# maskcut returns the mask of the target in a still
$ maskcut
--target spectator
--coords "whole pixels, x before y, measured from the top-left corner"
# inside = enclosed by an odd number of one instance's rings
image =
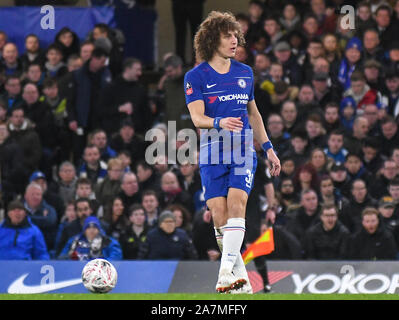
[[[59,195],[63,200],[65,205],[75,199],[76,187],[78,178],[77,178],[75,166],[69,161],[65,161],[60,164],[58,171],[58,179],[51,184],[50,184],[49,188]]]
[[[299,28],[301,20],[296,8],[292,3],[286,3],[284,7],[282,14],[282,16],[279,20],[279,22],[285,32],[286,33],[290,33],[289,32]]]
[[[93,51],[95,47],[93,42],[89,40],[87,40],[80,44],[80,50],[79,55],[82,60],[83,63],[86,63],[91,57]]]
[[[270,40],[271,47],[273,47],[281,40],[283,36],[283,32],[281,31],[281,27],[278,21],[278,18],[270,14],[263,20],[263,28],[262,28],[266,33],[268,36]]]
[[[307,161],[309,148],[308,147],[309,139],[308,139],[306,131],[302,130],[298,130],[294,132],[293,132],[291,136],[291,141],[290,139],[291,144],[290,149],[285,152],[281,155],[282,157],[287,156],[293,158],[297,167],[303,164]]]
[[[394,213],[395,217],[399,218],[399,181],[398,177],[396,177],[389,182],[388,189],[388,193],[390,197],[392,197],[393,202],[395,205],[395,209]]]
[[[30,174],[35,170],[39,168],[40,161],[42,156],[42,151],[41,144],[39,136],[36,132],[32,123],[29,119],[25,118],[25,113],[23,108],[19,107],[12,110],[11,115],[9,119],[8,128],[10,135],[11,140],[15,141],[23,150],[24,154],[24,159],[23,164],[29,173]]]
[[[176,228],[180,228],[184,230],[191,239],[192,235],[192,232],[191,215],[185,207],[181,205],[177,204],[173,204],[173,205],[168,206],[166,210],[172,212],[175,218],[176,222]]]
[[[356,14],[356,19],[355,23],[357,27],[357,36],[363,38],[364,31],[372,28],[376,28],[376,23],[372,15],[371,7],[369,3],[365,1],[361,1],[358,5],[357,11]]]
[[[341,61],[339,69],[338,78],[342,86],[343,90],[349,89],[351,85],[351,77],[352,73],[356,70],[360,70],[361,59],[362,49],[363,51],[361,40],[356,37],[352,37],[348,42],[345,48],[344,56]]]
[[[15,75],[10,75],[5,78],[4,88],[5,90],[1,96],[1,100],[4,101],[7,108],[7,114],[10,115],[12,110],[17,107],[21,106],[23,102],[21,92],[21,81],[19,77]]]
[[[117,158],[113,158],[108,161],[107,168],[107,175],[104,180],[95,187],[96,199],[99,199],[99,201],[106,211],[107,209],[108,211],[110,203],[120,191],[121,180],[123,173],[123,165],[121,160]]]
[[[378,141],[376,138],[372,137],[366,137],[363,142],[362,147],[362,155],[363,153],[362,161],[366,169],[373,175],[375,175],[380,168],[382,167],[383,163],[383,159],[378,151],[379,151],[379,146]]]
[[[191,195],[193,199],[199,191],[202,191],[201,179],[199,173],[199,171],[197,165],[188,162],[188,161],[183,163],[179,166],[179,170],[182,177],[182,181],[181,184],[183,187],[183,189]]]
[[[391,71],[385,73],[385,92],[384,96],[387,101],[387,113],[392,116],[396,119],[398,119],[399,113],[399,72]]]
[[[340,62],[342,54],[340,49],[339,47],[338,40],[337,36],[333,33],[327,33],[322,36],[322,42],[325,54],[325,58],[326,58],[330,65],[330,74],[334,79],[335,82],[337,77]]]
[[[133,260],[137,259],[139,248],[146,241],[147,235],[149,228],[146,222],[146,215],[143,207],[139,204],[133,204],[129,209],[129,221],[120,239],[120,243],[122,248],[123,254],[123,258],[126,260]]]
[[[7,208],[7,214],[4,221],[0,225],[0,260],[49,260],[50,258],[43,235],[39,228],[34,224],[30,220],[27,216],[27,211],[22,202],[17,200],[10,202]]]
[[[303,71],[304,77],[307,82],[309,82],[312,80],[314,72],[313,73],[315,63],[318,58],[324,55],[324,48],[322,43],[320,39],[318,38],[314,38],[309,41],[307,45],[305,58],[302,67],[303,67]],[[326,71],[327,75],[329,70]]]
[[[128,218],[128,210],[131,205],[141,203],[141,191],[139,188],[137,177],[133,172],[127,172],[123,174],[121,182],[121,190],[118,195],[122,199],[124,207],[124,216]]]
[[[26,49],[25,53],[21,55],[20,59],[23,66],[23,70],[26,71],[28,70],[28,66],[32,64],[37,64],[43,67],[46,59],[44,50],[40,47],[40,40],[38,36],[34,34],[28,34],[25,38],[25,49]]]
[[[13,43],[9,42],[4,45],[2,52],[2,60],[1,58],[0,64],[3,68],[6,76],[14,75],[19,77],[21,76],[23,71],[23,67],[21,62],[18,56],[19,56],[18,49],[16,45]]]
[[[335,130],[330,133],[328,137],[327,144],[327,148],[324,149],[324,151],[328,157],[332,159],[335,163],[344,163],[345,161],[346,156],[348,152],[346,148],[344,148],[344,135],[342,131],[339,131]]]
[[[392,10],[390,6],[386,4],[382,4],[376,9],[375,14],[375,20],[377,24],[377,29],[379,33],[379,37],[381,41],[381,46],[386,50],[388,49],[389,45],[394,38],[395,40],[395,35],[399,31],[395,27],[391,22],[391,10]]]
[[[74,201],[70,201],[72,202],[67,203],[65,207],[65,211],[62,216],[59,223],[57,228],[57,232],[55,240],[55,248],[58,248],[62,233],[65,227],[70,223],[78,218],[75,208],[75,204]]]
[[[137,163],[136,167],[136,171],[139,184],[139,189],[142,190],[148,190],[150,189],[156,191],[157,194],[160,194],[161,190],[160,186],[160,182],[161,178],[159,172],[155,171],[154,167],[149,164],[145,161],[142,160]]]
[[[397,214],[395,214],[395,207],[396,203],[394,202],[393,198],[389,196],[385,196],[380,199],[378,205],[379,219],[386,229],[390,231],[394,237],[396,246],[398,246],[399,242],[399,222]]]
[[[351,184],[344,163],[337,164],[335,163],[331,166],[330,173],[330,177],[332,178],[337,194],[340,195],[344,196],[348,198],[350,195]]]
[[[379,139],[380,145],[380,150],[382,154],[388,157],[389,157],[390,153],[390,152],[393,148],[394,147],[399,145],[399,138],[398,125],[395,120],[390,116],[388,115],[382,119],[381,122],[381,133],[382,133]]]
[[[313,87],[309,84],[303,84],[300,88],[297,99],[296,103],[297,103],[298,116],[299,122],[303,121],[307,118],[309,114],[314,113],[324,114],[323,113],[323,112],[315,98],[315,95]]]
[[[122,260],[122,251],[119,242],[111,237],[106,236],[100,224],[99,220],[95,217],[89,217],[84,221],[83,230],[80,234],[69,239],[58,259],[65,259],[85,261],[100,258],[108,260]]]
[[[329,135],[332,131],[337,130],[343,130],[343,127],[340,121],[339,114],[339,107],[337,103],[333,102],[330,102],[326,104],[325,109],[323,113],[323,126],[326,130],[326,133]]]
[[[31,64],[27,66],[26,73],[22,83],[23,87],[24,86],[28,83],[32,83],[36,85],[39,91],[39,93],[42,93],[43,86],[43,82],[45,78],[45,75],[42,70],[43,67],[38,63],[31,63]]]
[[[27,211],[30,219],[34,224],[38,226],[43,234],[46,244],[46,246],[50,253],[53,251],[54,247],[57,230],[58,223],[57,218],[57,214],[54,208],[47,203],[43,198],[43,191],[40,185],[32,181],[26,188],[24,199],[24,204]]]
[[[288,100],[288,101],[283,102],[280,113],[284,123],[284,127],[287,132],[291,133],[297,129],[298,129],[301,124],[299,123],[297,108],[295,102],[293,101]]]
[[[305,163],[297,168],[297,169],[294,176],[294,182],[295,190],[299,195],[302,191],[311,189],[314,190],[319,190],[319,179],[316,171],[312,164],[308,163]]]
[[[76,163],[81,155],[87,138],[87,134],[99,125],[98,113],[92,111],[97,109],[100,101],[100,94],[105,87],[111,80],[111,76],[110,72],[106,66],[107,54],[101,49],[94,49],[92,55],[92,57],[79,69],[69,74],[63,80],[63,88],[67,88],[63,94],[67,99],[67,108],[69,128],[73,133],[74,159]]]
[[[267,132],[270,140],[275,147],[276,152],[280,155],[284,154],[289,149],[290,145],[290,139],[291,137],[289,133],[284,130],[284,125],[282,117],[278,113],[272,114],[268,117],[267,122]]]
[[[124,207],[122,199],[116,196],[110,201],[110,205],[107,206],[105,211],[104,216],[101,220],[102,224],[105,226],[105,230],[106,234],[112,237],[119,242],[124,233],[128,223],[128,219],[123,215]]]
[[[305,124],[305,129],[308,135],[310,148],[313,149],[316,147],[323,148],[327,143],[327,138],[326,133],[322,125],[321,118],[318,114],[312,114],[308,116],[308,117]]]
[[[381,135],[380,123],[379,118],[381,113],[386,114],[386,111],[383,109],[380,110],[376,104],[366,104],[363,109],[364,111],[364,117],[367,119],[368,123],[368,128],[367,135],[373,137],[377,137]]]
[[[349,202],[343,206],[342,211],[339,218],[342,222],[348,229],[352,233],[356,233],[361,229],[362,223],[362,211],[367,207],[377,207],[378,204],[376,200],[369,195],[366,184],[363,180],[357,179],[352,182],[351,192],[351,196],[348,198]]]
[[[101,160],[100,156],[100,152],[98,147],[94,145],[87,145],[84,150],[83,159],[84,160],[78,171],[78,176],[82,178],[88,178],[94,186],[101,183],[107,175],[107,164]]]
[[[354,260],[395,260],[397,255],[397,250],[394,238],[390,231],[385,228],[382,223],[379,222],[378,214],[379,216],[378,209],[366,207],[361,214],[361,229],[352,236],[350,240],[350,245],[348,254],[348,258]]]
[[[74,202],[76,215],[77,215],[77,219],[72,220],[70,223],[66,224],[64,228],[61,233],[61,235],[57,244],[56,251],[57,258],[61,252],[70,238],[80,233],[82,229],[85,219],[94,213],[90,205],[90,200],[87,198],[79,198]]]
[[[108,85],[104,89],[101,100],[101,108],[102,112],[100,120],[101,126],[107,133],[109,137],[119,128],[114,124],[120,124],[122,120],[127,119],[131,120],[137,133],[143,134],[151,127],[151,115],[148,102],[148,97],[147,92],[140,79],[142,75],[142,65],[141,61],[134,58],[127,58],[123,64],[123,72],[118,76]]]
[[[90,201],[90,205],[92,209],[93,213],[93,215],[98,217],[99,218],[103,217],[104,212],[103,211],[103,207],[100,202],[100,201],[96,199],[96,197],[91,181],[87,178],[82,177],[77,179],[76,186],[75,199],[84,198],[88,198]]]
[[[346,150],[350,150],[355,153],[360,153],[362,150],[362,145],[369,131],[369,123],[367,119],[364,115],[359,115],[354,118],[352,132],[351,134],[347,133],[344,140],[344,146]]]
[[[77,34],[67,27],[63,27],[57,34],[55,37],[55,42],[54,42],[60,49],[62,54],[62,58],[64,62],[67,62],[68,58],[73,54],[78,54],[80,49],[79,38]]]
[[[83,61],[77,54],[74,54],[70,55],[67,61],[67,66],[68,72],[72,72],[82,67],[83,65]]]
[[[320,186],[320,203],[323,205],[334,205],[338,211],[338,213],[340,213],[343,207],[348,201],[343,195],[339,193],[339,191],[334,188],[334,184],[332,179],[330,176],[326,175],[321,177]]]
[[[344,163],[347,173],[348,176],[351,182],[352,182],[357,179],[359,179],[364,180],[367,185],[370,185],[372,181],[372,175],[365,168],[362,162],[361,156],[359,154],[352,152],[350,152],[346,157],[345,163]]]
[[[64,58],[63,52],[59,44],[54,43],[47,48],[46,58],[47,60],[44,66],[45,70],[44,72],[45,72],[46,77],[48,77],[52,78],[59,79],[65,75],[68,71],[68,69],[64,61],[63,61],[65,57]]]
[[[391,159],[386,159],[383,164],[383,166],[381,169],[381,173],[377,178],[373,180],[373,182],[370,186],[370,195],[376,199],[380,199],[382,196],[387,195],[388,191],[388,186],[390,182],[398,176],[398,169],[396,166],[395,162]]]
[[[110,147],[108,143],[108,140],[106,132],[102,129],[95,129],[90,135],[90,139],[89,144],[92,144],[98,148],[100,152],[100,159],[106,163],[112,158],[114,158],[117,156],[117,152]]]
[[[373,28],[364,31],[363,36],[363,42],[364,50],[362,54],[363,54],[363,60],[365,61],[373,59],[379,62],[383,62],[384,58],[384,50],[380,45],[380,41],[379,34],[377,30]]]
[[[176,228],[176,221],[174,215],[169,211],[163,211],[159,218],[158,225],[159,226],[149,231],[147,235],[147,241],[140,246],[138,255],[138,259],[159,260],[194,260],[198,258],[196,250],[192,243],[192,241],[183,229]]]
[[[306,231],[312,226],[319,222],[320,207],[319,205],[316,191],[309,189],[305,189],[301,194],[301,198],[300,202],[301,206],[296,210],[286,215],[286,229],[294,235],[302,245]]]
[[[145,211],[146,215],[146,222],[149,227],[153,227],[157,225],[158,221],[159,213],[160,215],[159,201],[156,192],[153,190],[146,190],[143,192],[142,199],[142,205]]]
[[[296,61],[295,56],[291,52],[291,48],[289,44],[285,41],[278,41],[275,44],[272,39],[272,43],[274,43],[273,53],[276,59],[283,67],[283,73],[284,81],[286,78],[289,85],[298,87],[302,82],[302,74],[301,69],[299,65]],[[266,26],[270,21],[274,21],[275,20],[265,21]]]
[[[315,147],[317,148],[312,149],[309,159],[310,164],[313,166],[316,171],[319,178],[320,178],[324,175],[328,175],[329,171],[328,169],[331,165],[331,161],[324,152],[321,148]]]
[[[311,227],[306,231],[304,239],[304,250],[306,259],[311,260],[341,260],[345,259],[349,243],[348,241],[350,234],[348,230],[338,219],[338,210],[334,205],[331,204],[325,205],[321,208],[320,221],[315,225]]]

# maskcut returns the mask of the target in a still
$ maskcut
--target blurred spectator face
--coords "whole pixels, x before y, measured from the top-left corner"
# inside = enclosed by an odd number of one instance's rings
[[[385,80],[385,82],[386,86],[391,93],[397,93],[399,90],[399,77],[392,77],[394,78],[389,78]]]
[[[157,199],[155,195],[145,195],[143,198],[142,202],[142,206],[143,206],[146,212],[154,212],[157,208],[159,204]]]
[[[255,3],[251,3],[249,6],[248,11],[249,15],[251,19],[251,20],[256,21],[260,18],[263,12],[263,11],[262,7]]]
[[[6,64],[11,65],[17,63],[18,54],[18,50],[16,46],[12,43],[7,43],[4,47],[3,49],[2,56]]]
[[[386,160],[384,163],[383,169],[382,172],[385,177],[389,180],[391,180],[397,175],[398,171],[398,169],[395,162],[392,160]]]
[[[196,167],[192,164],[188,163],[185,163],[180,165],[180,170],[181,174],[185,177],[189,177],[193,175]]]
[[[54,99],[57,98],[58,94],[58,87],[56,84],[50,87],[47,87],[43,88],[43,92],[46,97],[50,99]]]
[[[39,40],[37,37],[33,36],[30,36],[26,38],[25,43],[25,47],[27,52],[32,53],[36,53],[39,49]]]
[[[367,120],[370,127],[373,127],[376,123],[378,120],[378,110],[377,106],[373,104],[369,104],[364,107],[364,116]]]
[[[137,178],[135,174],[131,173],[126,173],[122,181],[121,188],[127,196],[131,196],[137,193],[139,189]]]
[[[307,48],[307,52],[312,59],[315,59],[321,56],[324,52],[322,43],[312,42],[310,42]]]
[[[337,107],[329,107],[327,106],[325,110],[324,117],[325,121],[330,124],[332,124],[336,122],[339,118],[339,114],[338,109]]]
[[[118,216],[118,217],[122,215],[124,210],[124,206],[122,200],[118,198],[115,198],[112,205],[112,213],[114,216]]]
[[[41,70],[39,65],[30,65],[27,72],[27,77],[30,81],[35,83],[39,82],[40,79],[42,74]]]
[[[378,209],[379,213],[385,218],[391,218],[394,212],[394,207],[390,206],[380,206]]]
[[[120,130],[120,135],[123,141],[126,143],[130,142],[134,135],[134,129],[132,127],[128,126],[123,126]]]
[[[324,49],[328,52],[335,52],[338,46],[337,39],[334,35],[330,34],[324,37],[322,42],[323,42]]]
[[[74,71],[82,67],[83,63],[83,60],[79,57],[75,58],[72,58],[68,59],[68,65],[67,63],[68,71],[70,72]]]
[[[384,28],[388,27],[388,26],[390,23],[390,13],[388,10],[382,9],[378,11],[375,16],[375,20],[377,23],[379,27]]]
[[[95,226],[88,226],[84,232],[85,236],[89,242],[90,241],[91,241],[98,236],[99,232],[99,229]]]
[[[83,183],[79,183],[77,186],[76,193],[79,199],[80,198],[89,198],[92,193],[92,188],[90,184]]]
[[[170,234],[174,232],[176,228],[176,223],[174,219],[172,218],[165,218],[160,225],[160,227],[165,233]]]
[[[69,32],[64,32],[60,35],[59,40],[59,41],[67,47],[70,47],[73,41],[73,35],[72,33],[68,31]]]
[[[80,49],[80,56],[84,63],[90,59],[93,51],[94,49],[94,44],[90,43],[89,43],[82,45]]]
[[[355,95],[360,95],[364,89],[366,82],[362,80],[358,80],[360,81],[351,81],[351,88]]]
[[[176,221],[176,227],[178,228],[182,227],[184,218],[183,219],[183,215],[182,211],[178,210],[174,210],[173,213],[174,216]]]
[[[280,63],[284,63],[289,60],[289,59],[291,55],[291,51],[289,50],[280,50],[278,51],[274,51],[274,54],[277,59]]]
[[[324,209],[322,212],[320,217],[322,222],[323,227],[325,231],[329,231],[333,229],[337,222],[338,218],[338,216],[335,208],[331,208],[329,209]]]
[[[359,181],[359,180],[354,182],[352,187],[352,191],[351,191],[354,198],[358,203],[362,203],[366,197],[367,193],[367,189],[365,184],[364,181]]]
[[[62,58],[63,58],[62,54],[59,50],[55,49],[49,49],[46,56],[49,63],[49,64],[54,66],[61,62]]]
[[[255,63],[254,68],[255,66],[255,71],[260,72],[265,72],[270,66],[270,59],[264,55],[262,54],[257,54],[255,58]]]
[[[83,158],[85,162],[86,162],[90,165],[97,165],[100,158],[100,153],[97,147],[85,147]]]
[[[285,195],[292,194],[294,193],[294,187],[293,182],[289,179],[287,179],[283,181],[281,185],[281,193]]]
[[[148,169],[139,164],[138,166],[137,164],[136,170],[138,181],[141,183],[147,180],[151,177],[152,173],[152,170],[150,169]]]
[[[305,169],[302,169],[299,173],[299,181],[306,183],[310,183],[312,179],[312,173]]]
[[[309,192],[305,194],[303,194],[301,200],[301,204],[305,209],[307,211],[313,212],[317,209],[318,203],[318,201],[317,196],[315,192]]]
[[[131,164],[131,160],[130,156],[129,156],[125,154],[121,153],[122,154],[119,154],[117,158],[121,160],[123,164],[124,169],[125,168],[129,168]]]
[[[37,185],[32,185],[27,187],[27,189],[25,193],[25,200],[27,204],[30,208],[35,209],[39,207],[42,202],[43,198],[43,191],[41,187]]]
[[[291,5],[293,4],[288,4],[284,7],[283,14],[283,15],[286,20],[290,21],[295,18],[296,15],[296,11],[295,6]]]
[[[366,231],[370,234],[374,234],[377,230],[379,224],[379,220],[377,214],[367,214],[363,216],[362,221],[362,225]]]
[[[377,150],[369,146],[362,147],[363,155],[364,160],[368,161],[368,162],[372,160],[376,157],[377,153]]]
[[[328,140],[328,147],[331,153],[335,154],[339,152],[339,151],[343,146],[343,135],[331,134]]]
[[[101,150],[105,148],[106,148],[107,144],[107,137],[105,132],[100,131],[93,135],[92,140],[92,144],[93,144],[99,148]]]
[[[378,33],[374,31],[369,30],[365,32],[363,36],[363,40],[364,48],[370,51],[371,51],[376,48],[379,44],[379,38]]]
[[[102,28],[96,27],[93,30],[93,31],[92,35],[94,40],[95,40],[101,37],[107,38],[108,37],[108,33],[104,30]]]
[[[360,159],[358,157],[354,156],[349,156],[345,162],[345,166],[348,172],[352,174],[356,174],[360,169],[362,165],[362,163]]]
[[[360,60],[361,54],[361,53],[358,49],[354,48],[351,48],[345,51],[345,55],[348,60],[351,64],[355,64],[356,62]]]
[[[0,125],[0,143],[1,143],[6,140],[9,135],[9,132],[5,123],[1,124]]]
[[[89,68],[91,72],[97,72],[104,67],[106,62],[107,58],[106,56],[103,56],[99,57],[93,57],[90,59]]]
[[[282,165],[282,169],[283,173],[289,176],[294,173],[295,169],[295,164],[293,160],[290,159],[288,160],[283,161]]]
[[[137,209],[132,211],[129,217],[129,220],[133,225],[138,226],[144,226],[144,224],[146,219],[145,212],[143,209]]]
[[[299,92],[298,99],[300,103],[306,104],[311,103],[314,99],[314,93],[313,89],[309,86],[302,86]]]
[[[396,165],[399,170],[399,148],[396,147],[396,149],[395,147],[392,153],[392,159],[396,164]]]
[[[123,174],[123,168],[121,164],[120,166],[115,164],[113,166],[108,168],[107,173],[110,180],[115,181],[120,180]]]
[[[322,92],[326,91],[328,87],[327,80],[312,80],[312,84],[316,92]]]
[[[47,183],[46,179],[42,178],[40,178],[33,181],[38,184],[42,189],[42,190],[44,194],[47,190]]]
[[[282,118],[278,115],[271,115],[268,119],[267,126],[267,130],[272,137],[277,137],[281,136],[283,132],[284,126]]]
[[[390,185],[389,184],[388,189],[390,195],[397,204],[399,201],[399,186],[397,185]]]
[[[77,215],[80,219],[84,219],[88,217],[92,214],[92,210],[90,206],[90,203],[86,201],[83,201],[76,204],[76,211]]]
[[[246,51],[245,47],[241,46],[237,46],[235,56],[235,60],[243,63],[247,61],[248,55]]]
[[[15,127],[17,128],[21,128],[23,124],[25,119],[24,116],[24,111],[22,110],[16,110],[12,112],[10,119],[11,124]]]
[[[142,74],[142,67],[141,63],[134,63],[130,68],[126,68],[124,72],[124,76],[126,80],[133,81],[138,81]],[[174,70],[179,68],[174,68],[170,66],[168,66],[166,72],[166,73],[169,79],[170,78],[174,79],[178,76],[176,76],[177,72]]]
[[[161,187],[164,192],[171,192],[175,191],[179,189],[179,183],[175,174],[171,172],[167,172],[165,173],[164,173],[161,179]]]
[[[358,139],[362,139],[366,137],[369,130],[369,125],[368,121],[366,117],[362,117],[360,118],[355,120],[355,121],[353,125],[353,133]]]
[[[334,182],[342,182],[346,180],[347,174],[346,170],[340,170],[336,171],[330,171],[330,176]]]
[[[397,0],[395,3],[394,10],[396,14],[397,17],[399,17],[399,3]]]
[[[24,87],[22,96],[25,102],[29,105],[31,105],[37,102],[39,98],[39,93],[37,87],[33,84],[28,84]]]
[[[307,140],[305,140],[299,137],[295,137],[291,139],[291,143],[293,147],[295,152],[300,154],[304,151],[306,146],[307,146]]]
[[[59,171],[59,174],[61,181],[68,184],[73,181],[76,176],[76,172],[75,168],[71,165],[65,165],[61,167]]]
[[[332,196],[334,192],[334,188],[333,181],[330,179],[325,179],[321,181],[320,186],[320,191],[323,196],[330,197]]]
[[[10,219],[12,225],[18,225],[24,220],[26,216],[26,211],[23,209],[17,208],[10,211],[8,211],[8,216]]]
[[[368,81],[377,81],[377,80],[379,76],[379,69],[375,67],[367,67],[369,68],[365,68],[364,71],[365,76]]]
[[[314,64],[313,71],[316,73],[327,73],[328,75],[330,67],[329,62],[324,58],[320,57],[316,59]]]
[[[291,123],[295,122],[295,121],[297,117],[297,110],[294,102],[290,101],[286,101],[282,106],[281,113],[281,115],[285,122]]]
[[[283,75],[283,69],[281,65],[273,64],[270,67],[269,73],[272,78],[275,82],[281,80]]]
[[[316,34],[318,29],[318,23],[316,19],[312,17],[310,17],[306,19],[303,24],[303,29],[307,35],[312,36]]]
[[[397,132],[397,125],[396,123],[388,122],[386,123],[385,123],[381,126],[382,132],[383,134],[386,139],[391,139]]]
[[[325,14],[325,8],[326,10],[325,4],[323,0],[311,0],[311,8],[313,13],[317,15],[321,15]]]
[[[76,219],[77,217],[76,210],[75,212],[75,207],[73,203],[66,205],[65,213],[66,221],[70,222]]]
[[[389,51],[389,59],[394,62],[395,62],[399,61],[399,49],[392,49],[390,50]]]
[[[264,30],[271,38],[278,32],[280,28],[278,24],[275,20],[266,20],[264,23]]]
[[[306,123],[306,130],[308,134],[309,138],[313,139],[314,138],[320,136],[322,133],[322,128],[321,123],[310,120],[307,120]]]
[[[237,19],[237,20],[239,23],[241,27],[241,29],[244,35],[246,35],[248,31],[249,27],[249,25],[247,21],[242,19]]]
[[[311,159],[310,158],[311,163],[317,170],[323,167],[326,163],[326,157],[323,151],[321,150],[314,150],[316,151],[312,152]]]
[[[167,171],[168,169],[168,160],[166,156],[167,155],[161,155],[156,158],[154,166],[158,172],[163,173]]]
[[[366,21],[371,18],[371,11],[369,7],[367,6],[362,6],[358,8],[357,13],[358,16],[362,21]]]
[[[7,35],[4,33],[0,33],[0,52],[3,49],[7,41]]]

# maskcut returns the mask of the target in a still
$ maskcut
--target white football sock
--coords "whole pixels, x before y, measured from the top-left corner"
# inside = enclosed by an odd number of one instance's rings
[[[227,224],[223,228],[222,232],[223,234],[223,248],[220,269],[228,272],[232,272],[234,266],[239,256],[241,256],[240,251],[242,243],[244,238],[245,232],[245,218],[231,218],[227,220]]]

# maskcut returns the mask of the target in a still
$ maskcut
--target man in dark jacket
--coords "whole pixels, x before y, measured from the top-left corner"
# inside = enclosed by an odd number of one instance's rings
[[[350,201],[343,206],[342,211],[339,218],[341,221],[348,229],[352,233],[356,232],[361,229],[362,211],[367,207],[374,207],[376,208],[378,204],[376,200],[369,195],[366,184],[363,180],[357,179],[353,181],[351,189],[351,196],[349,199]]]
[[[150,230],[147,236],[147,241],[141,245],[139,250],[138,259],[161,260],[197,260],[197,253],[193,245],[192,241],[184,230],[176,227],[176,221],[173,213],[169,211],[165,211],[160,216],[158,222],[158,227]]]
[[[362,228],[352,236],[350,240],[350,247],[348,253],[348,258],[355,260],[396,260],[397,253],[397,249],[394,238],[391,232],[385,228],[385,227],[379,220],[379,211],[375,208],[366,208],[362,213]]]
[[[327,204],[322,207],[320,218],[321,221],[315,225],[309,228],[304,237],[304,250],[306,258],[312,260],[337,260],[344,259],[347,251],[349,232],[347,228],[338,220],[338,211],[334,204]]]
[[[42,232],[40,230],[36,225],[32,224],[30,220],[27,216],[27,211],[22,202],[18,200],[14,200],[7,206],[7,215],[4,221],[0,225],[0,260],[48,260],[50,259]]]

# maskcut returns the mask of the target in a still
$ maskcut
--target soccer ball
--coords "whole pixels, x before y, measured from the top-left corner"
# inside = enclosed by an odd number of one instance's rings
[[[94,293],[106,293],[112,290],[115,286],[117,282],[117,272],[115,268],[109,261],[102,259],[95,259],[88,262],[84,267],[82,271],[82,281],[84,286],[90,291]]]

